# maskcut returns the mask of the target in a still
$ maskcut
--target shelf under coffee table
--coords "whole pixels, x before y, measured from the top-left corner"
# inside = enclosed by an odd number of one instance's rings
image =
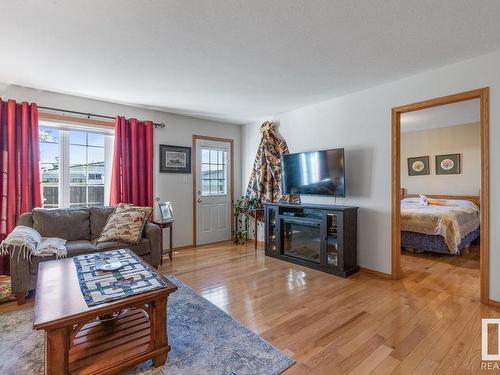
[[[175,285],[167,279],[159,275],[165,282],[167,286],[151,291],[126,297],[109,303],[88,307],[81,293],[75,266],[72,259],[63,259],[39,263],[35,305],[34,328],[45,330],[45,374],[114,374],[124,369],[138,364],[148,359],[152,359],[155,366],[163,366],[170,350],[167,333],[167,307],[168,295],[178,289]],[[97,318],[107,316],[114,313],[120,313],[116,318],[103,322]],[[148,265],[152,272],[158,273]]]

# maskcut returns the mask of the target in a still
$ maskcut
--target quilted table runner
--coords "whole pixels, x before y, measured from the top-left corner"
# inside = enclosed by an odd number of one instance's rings
[[[153,272],[144,264],[142,260],[130,251],[126,249],[117,249],[109,251],[78,256],[73,258],[76,268],[81,291],[86,302],[89,307],[109,302],[129,296],[165,287],[166,283],[157,274]],[[116,260],[121,261],[122,267],[114,271],[101,271],[96,269],[96,262],[102,261],[107,262],[112,262]]]

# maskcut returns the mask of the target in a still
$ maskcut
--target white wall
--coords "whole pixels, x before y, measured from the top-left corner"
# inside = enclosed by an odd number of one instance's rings
[[[491,162],[490,180],[491,184],[490,211],[490,298],[499,301],[500,294],[500,231],[495,229],[500,227],[500,198],[497,193],[500,187],[500,171],[495,163],[500,159],[500,98],[498,94],[500,87],[500,51],[389,83],[275,116],[276,121],[292,152],[337,147],[346,148],[347,180],[348,197],[336,203],[359,206],[359,265],[387,273],[391,271],[391,108],[402,105],[482,87],[490,86],[490,154]],[[244,134],[245,152],[243,156],[243,181],[247,181],[257,145],[259,123],[245,126]],[[304,198],[303,201],[313,201],[333,203],[333,198],[324,197],[320,198]]]
[[[401,186],[407,189],[407,193],[416,194],[472,195],[480,195],[481,153],[480,124],[476,123],[411,132],[401,134]],[[461,153],[461,174],[437,175],[435,165],[435,155]],[[429,155],[430,175],[409,176],[407,158]]]
[[[174,247],[192,245],[192,175],[159,173],[158,160],[159,144],[166,144],[187,146],[192,147],[192,135],[196,134],[234,139],[235,191],[235,197],[241,193],[241,146],[241,126],[217,122],[130,106],[39,90],[12,85],[0,84],[0,96],[4,99],[14,99],[20,101],[36,102],[39,106],[55,107],[70,110],[114,116],[119,115],[157,122],[163,122],[168,125],[164,128],[155,129],[155,195],[163,201],[171,201],[173,206],[175,222],[174,227]],[[164,241],[166,248],[168,245],[168,230],[164,231]]]

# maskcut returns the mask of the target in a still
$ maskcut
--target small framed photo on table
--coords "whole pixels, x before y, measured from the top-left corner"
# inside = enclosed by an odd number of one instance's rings
[[[191,174],[191,148],[183,146],[163,145],[159,145],[160,167],[160,173],[182,173]]]
[[[173,212],[171,202],[165,202],[159,204],[160,212],[162,221],[164,222],[173,221]]]

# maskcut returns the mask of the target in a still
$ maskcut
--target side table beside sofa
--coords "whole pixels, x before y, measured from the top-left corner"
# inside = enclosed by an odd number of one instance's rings
[[[175,221],[172,220],[168,221],[154,221],[152,222],[160,227],[160,238],[161,254],[162,256],[160,261],[160,265],[164,264],[163,263],[163,257],[164,253],[163,246],[163,230],[167,228],[169,229],[169,252],[168,250],[169,259],[172,260],[173,256],[173,226],[174,222]]]

